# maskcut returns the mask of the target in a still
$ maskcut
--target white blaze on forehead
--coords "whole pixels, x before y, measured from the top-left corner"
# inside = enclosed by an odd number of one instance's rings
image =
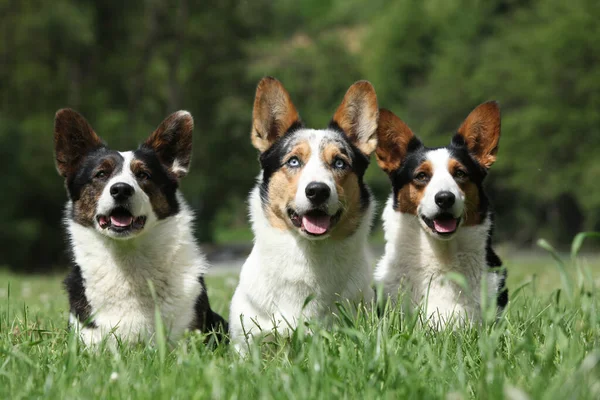
[[[331,190],[331,194],[326,204],[327,210],[330,215],[335,214],[339,209],[339,201],[334,178],[332,171],[325,163],[322,156],[322,152],[324,148],[323,144],[336,138],[337,133],[326,130],[314,130],[304,129],[297,132],[300,141],[306,141],[310,147],[310,155],[309,159],[305,161],[298,184],[295,200],[296,211],[300,213],[306,212],[314,208],[310,201],[306,196],[306,186],[313,182],[318,182],[327,184]]]
[[[440,212],[439,208],[435,202],[435,195],[440,192],[445,191],[453,193],[456,199],[452,212],[456,218],[462,214],[464,205],[464,196],[449,169],[449,165],[451,158],[449,151],[445,147],[440,149],[432,150],[426,153],[426,158],[430,163],[432,167],[432,175],[430,180],[426,187],[424,196],[419,207],[420,213],[429,218],[433,218]]]

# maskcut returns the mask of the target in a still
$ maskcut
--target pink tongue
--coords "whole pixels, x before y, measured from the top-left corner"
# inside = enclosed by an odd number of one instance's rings
[[[436,231],[442,233],[449,233],[455,231],[457,226],[457,219],[451,219],[437,220],[437,219],[432,222],[434,222],[434,226]]]
[[[321,216],[310,216],[306,215],[302,217],[302,225],[305,229],[307,231],[312,234],[316,235],[320,235],[325,233],[329,229],[330,223],[330,217],[325,215]]]
[[[131,225],[133,221],[133,217],[131,216],[119,215],[110,215],[111,223],[114,226],[121,227],[125,227]]]

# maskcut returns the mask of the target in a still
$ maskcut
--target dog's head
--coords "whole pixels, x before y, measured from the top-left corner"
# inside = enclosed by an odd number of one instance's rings
[[[57,112],[55,119],[54,144],[57,170],[65,179],[65,184],[71,203],[69,218],[79,224],[96,230],[102,234],[112,238],[125,239],[134,237],[150,229],[159,221],[177,214],[180,207],[176,194],[179,181],[188,171],[191,157],[193,120],[188,112],[180,111],[168,116],[137,150],[124,152],[110,150],[81,115],[70,109],[62,109]]]
[[[327,129],[317,130],[304,127],[288,93],[279,81],[268,76],[259,83],[254,104],[251,138],[253,144],[261,153],[260,158],[263,174],[260,191],[263,208],[272,226],[297,233],[303,237],[311,239],[322,239],[327,237],[344,238],[355,232],[363,219],[370,201],[370,194],[363,182],[363,177],[369,163],[369,156],[375,150],[378,113],[376,94],[371,84],[365,81],[358,82],[350,87]]]
[[[496,102],[487,102],[474,109],[462,124],[448,146],[440,148],[426,148],[403,121],[388,110],[381,109],[378,130],[378,146],[376,152],[378,163],[391,179],[394,192],[394,209],[399,212],[413,214],[419,218],[422,228],[438,239],[451,239],[461,226],[478,225],[485,220],[488,209],[488,203],[482,184],[489,168],[496,160],[500,135],[500,110]]]

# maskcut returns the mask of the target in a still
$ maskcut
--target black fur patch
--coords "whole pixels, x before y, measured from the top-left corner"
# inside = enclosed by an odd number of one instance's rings
[[[78,265],[74,265],[70,272],[63,282],[65,288],[68,294],[70,306],[70,312],[77,317],[78,320],[88,328],[96,328],[96,324],[91,318],[91,307],[85,293],[85,282],[81,274],[81,270]]]
[[[72,201],[73,205],[70,209],[71,212],[69,216],[72,220],[83,226],[92,227],[94,223],[98,201],[110,177],[122,171],[124,158],[117,152],[109,150],[105,147],[101,147],[86,155],[81,162],[80,168],[72,174],[68,176],[65,182],[66,187],[69,197]],[[94,179],[100,165],[107,174],[106,179]]]
[[[426,153],[432,149],[424,147],[421,141],[415,137],[413,137],[408,145],[406,158],[405,159],[399,168],[391,172],[389,176],[392,184],[393,192],[393,209],[397,211],[398,209],[398,193],[402,188],[413,180],[414,172],[426,159]]]
[[[490,209],[489,216],[491,223],[486,244],[486,262],[488,267],[494,270],[495,273],[500,275],[500,280],[498,286],[497,306],[500,311],[504,309],[508,303],[509,297],[508,289],[506,286],[507,270],[502,268],[501,268],[503,264],[500,258],[495,252],[492,247],[492,240],[494,224],[494,215]]]
[[[179,213],[180,207],[176,194],[178,187],[178,182],[175,176],[169,172],[161,162],[154,151],[145,147],[141,147],[134,152],[134,158],[142,161],[149,170],[151,176],[148,185],[139,183],[142,188],[148,195],[158,219],[164,219]],[[154,204],[159,201],[167,204]]]
[[[345,133],[337,123],[333,121],[331,121],[327,129],[337,132],[339,137],[351,150],[351,154],[348,155],[352,161],[352,168],[355,174],[357,175],[360,192],[361,209],[364,211],[369,205],[371,200],[371,193],[364,181],[364,175],[370,163],[370,158],[363,153],[352,143],[350,141]]]
[[[195,318],[193,323],[190,327],[191,330],[199,330],[204,333],[211,332],[215,332],[220,340],[222,340],[224,336],[228,331],[228,324],[221,316],[212,310],[210,306],[205,283],[203,276],[199,276],[199,281],[202,287],[202,292],[196,300],[195,307]]]
[[[274,173],[282,167],[282,162],[283,158],[287,152],[286,150],[286,146],[291,136],[297,131],[303,128],[303,124],[299,121],[296,121],[279,140],[275,141],[272,146],[260,155],[259,159],[263,173],[262,182],[260,186],[260,191],[261,199],[263,204],[268,204],[268,189],[271,177]]]

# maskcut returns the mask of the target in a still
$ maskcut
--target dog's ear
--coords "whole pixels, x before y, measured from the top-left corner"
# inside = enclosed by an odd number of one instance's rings
[[[182,110],[169,115],[157,128],[145,142],[140,146],[153,150],[157,155],[161,163],[172,173],[178,178],[181,178],[188,173],[190,165],[192,153],[192,135],[194,126],[194,122],[190,113]]]
[[[278,80],[272,77],[265,77],[259,83],[256,90],[253,112],[253,117],[251,137],[252,145],[262,153],[272,146],[271,145],[281,137],[294,125],[301,125],[300,117],[286,90]]]
[[[54,127],[54,147],[56,168],[61,176],[66,177],[70,176],[76,172],[85,156],[90,152],[104,146],[103,142],[94,131],[85,118],[75,111],[71,109],[66,108],[58,110],[55,116]]]
[[[370,155],[375,150],[377,143],[377,136],[376,134],[379,112],[376,94],[374,89],[370,82],[366,81],[358,81],[351,86],[346,93],[342,102],[336,111],[332,120],[332,124],[337,124],[345,133],[353,144],[366,155]]]
[[[386,109],[380,109],[377,133],[378,141],[376,152],[376,156],[378,164],[382,170],[389,174],[401,167],[409,151],[421,146],[421,142],[417,138],[408,126],[392,112]]]
[[[498,103],[494,101],[490,101],[482,104],[475,108],[467,117],[458,130],[458,132],[453,139],[453,143],[458,145],[465,144],[471,154],[477,161],[481,165],[487,169],[495,162],[498,150],[501,130],[501,122],[500,109]]]

